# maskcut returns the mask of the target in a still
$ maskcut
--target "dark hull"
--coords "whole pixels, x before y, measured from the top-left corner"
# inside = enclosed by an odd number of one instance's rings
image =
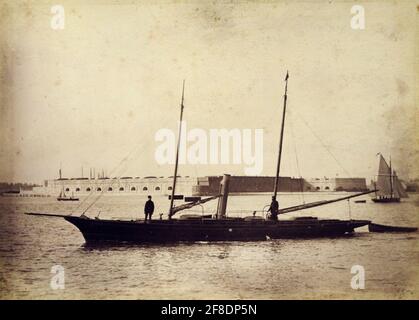
[[[79,198],[57,198],[57,201],[79,201]]]
[[[400,198],[373,198],[372,201],[376,203],[398,203],[400,202]]]
[[[417,228],[415,227],[405,227],[389,226],[371,223],[368,227],[370,232],[413,232],[417,231]]]
[[[87,242],[109,241],[143,243],[156,242],[160,243],[169,242],[194,241],[257,241],[282,238],[305,238],[342,236],[353,232],[355,228],[368,225],[371,221],[361,220],[351,220],[347,221],[337,220],[319,220],[315,219],[283,221],[274,221],[264,220],[248,221],[241,219],[227,219],[223,220],[209,219],[184,220],[180,219],[166,220],[155,220],[150,222],[138,221],[119,221],[92,219],[68,216],[64,218],[79,229]]]

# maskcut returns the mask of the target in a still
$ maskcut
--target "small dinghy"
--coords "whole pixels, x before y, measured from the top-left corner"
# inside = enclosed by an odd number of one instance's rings
[[[391,226],[383,225],[372,223],[370,223],[368,227],[370,232],[413,232],[417,231],[418,228],[414,227],[409,227]]]
[[[366,203],[366,200],[356,200],[353,202],[358,203]]]
[[[69,197],[59,197],[58,196],[57,201],[79,201],[79,198]]]

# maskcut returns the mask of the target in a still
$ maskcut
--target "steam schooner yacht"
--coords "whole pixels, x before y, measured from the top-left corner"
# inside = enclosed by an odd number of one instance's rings
[[[289,220],[275,219],[253,215],[246,217],[231,217],[227,215],[227,205],[230,176],[226,174],[221,182],[219,195],[207,198],[199,199],[176,206],[173,201],[177,198],[176,191],[176,185],[180,142],[182,126],[179,124],[179,131],[171,197],[167,219],[153,220],[149,221],[139,220],[131,221],[102,219],[89,217],[85,214],[87,209],[79,216],[41,213],[26,213],[32,215],[62,217],[77,227],[83,235],[86,242],[98,242],[109,241],[138,243],[157,242],[200,241],[254,241],[283,238],[332,237],[350,234],[357,228],[371,224],[369,220],[357,220],[319,219],[315,217],[297,217]],[[173,217],[179,212],[218,198],[218,204],[216,214],[212,215],[183,215],[178,218]],[[285,80],[285,91],[283,104],[282,121],[276,175],[273,196],[276,200],[278,187],[286,111],[288,81],[289,77],[288,71]],[[375,191],[367,191],[331,200],[325,200],[284,208],[279,208],[278,214],[298,211],[360,196]],[[182,122],[184,107],[184,96],[185,82],[183,82],[182,96],[180,106],[180,124]]]

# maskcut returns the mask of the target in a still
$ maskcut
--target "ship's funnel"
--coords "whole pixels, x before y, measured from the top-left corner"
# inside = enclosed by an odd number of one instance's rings
[[[227,203],[229,191],[230,175],[228,174],[224,174],[223,180],[221,181],[220,186],[220,197],[218,202],[217,213],[217,219],[222,219],[226,217],[226,213]]]

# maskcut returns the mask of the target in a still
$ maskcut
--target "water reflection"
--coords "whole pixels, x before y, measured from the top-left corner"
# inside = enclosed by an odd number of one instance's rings
[[[23,215],[25,211],[57,210],[58,206],[47,199],[0,199],[0,279],[7,279],[0,287],[0,298],[24,298],[33,299],[44,298],[63,299],[86,298],[104,299],[115,298],[138,299],[189,299],[222,298],[237,299],[312,298],[331,297],[336,298],[361,297],[396,298],[404,294],[410,294],[410,298],[418,297],[417,286],[414,281],[419,261],[418,233],[406,234],[388,234],[370,233],[366,230],[344,238],[310,239],[283,239],[253,242],[189,242],[170,244],[86,243],[78,229],[62,219],[39,218]],[[352,219],[370,219],[377,223],[386,224],[419,226],[419,216],[416,211],[419,194],[413,196],[397,206],[376,205],[370,202],[351,207]],[[138,199],[108,199],[100,205],[108,207],[109,215],[138,216]],[[355,264],[362,264],[368,272],[367,291],[354,293],[349,286],[351,267]],[[304,212],[304,215],[313,215],[340,219],[347,218],[347,203]],[[49,287],[51,265],[61,264],[66,269],[66,289],[58,292]],[[238,211],[247,207],[256,207],[266,202],[266,196],[232,197],[229,208]],[[291,194],[288,198],[281,202],[291,204],[299,199]],[[71,203],[66,210],[72,211]]]

